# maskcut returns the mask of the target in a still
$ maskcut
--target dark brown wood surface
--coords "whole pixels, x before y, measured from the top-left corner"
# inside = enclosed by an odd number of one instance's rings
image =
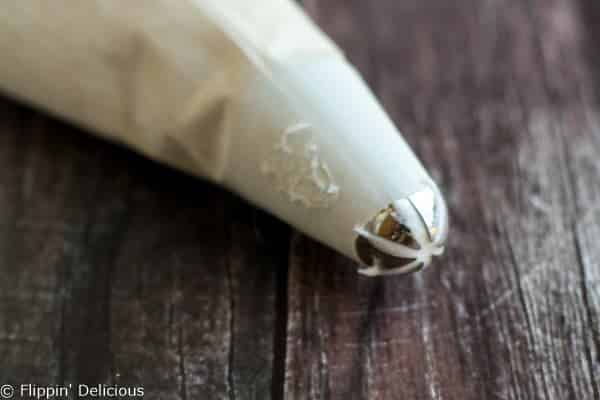
[[[114,384],[144,387],[147,399],[549,399],[600,399],[600,33],[600,3],[594,0],[305,0],[306,9],[341,46],[360,69],[410,143],[443,187],[452,212],[448,253],[431,268],[416,276],[373,279],[357,276],[354,264],[219,188],[162,167],[8,99],[0,102],[0,384]]]

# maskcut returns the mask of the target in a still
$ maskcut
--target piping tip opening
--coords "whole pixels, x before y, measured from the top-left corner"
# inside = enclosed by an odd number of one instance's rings
[[[436,185],[428,182],[423,189],[399,200],[394,201],[364,224],[354,228],[358,236],[355,241],[355,250],[359,260],[366,266],[358,271],[362,275],[372,276],[406,274],[422,270],[431,263],[433,256],[438,256],[443,253],[448,230],[448,216],[446,204]]]

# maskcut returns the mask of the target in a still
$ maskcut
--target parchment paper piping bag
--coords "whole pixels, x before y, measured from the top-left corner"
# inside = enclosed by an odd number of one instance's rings
[[[442,253],[447,232],[447,210],[439,190],[358,74],[337,48],[296,5],[288,0],[156,0],[134,1],[110,0],[4,0],[0,9],[0,89],[107,138],[126,145],[155,160],[223,185],[317,240],[360,262],[363,275],[380,275],[411,272],[427,266],[433,257]]]

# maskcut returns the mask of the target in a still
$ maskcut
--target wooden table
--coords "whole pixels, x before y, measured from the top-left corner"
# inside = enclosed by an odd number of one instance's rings
[[[451,211],[451,231],[447,254],[431,268],[414,276],[371,279],[356,275],[355,265],[219,188],[156,165],[124,149],[104,143],[68,125],[4,98],[0,105],[0,383],[142,385],[148,399],[576,399],[600,399],[600,3],[596,0],[305,0],[306,9],[343,48],[366,77],[405,136],[445,190]]]

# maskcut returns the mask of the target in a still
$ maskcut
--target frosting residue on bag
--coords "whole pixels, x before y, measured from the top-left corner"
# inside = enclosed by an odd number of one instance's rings
[[[269,155],[262,163],[261,168],[262,173],[274,178],[275,188],[286,195],[291,202],[300,204],[308,208],[326,208],[330,206],[338,199],[340,190],[334,179],[329,167],[326,162],[322,159],[317,145],[312,138],[311,131],[312,125],[305,123],[297,123],[285,129]]]

